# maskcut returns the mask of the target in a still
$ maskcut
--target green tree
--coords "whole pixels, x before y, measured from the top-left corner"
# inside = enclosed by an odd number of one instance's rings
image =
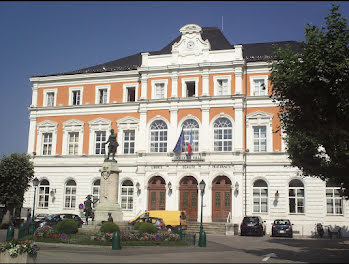
[[[342,17],[338,11],[339,5],[332,4],[330,12],[326,17],[326,27],[319,28],[310,24],[305,26],[305,41],[301,42],[302,52],[298,54],[292,51],[290,47],[276,50],[276,55],[271,64],[271,70],[270,81],[273,86],[271,98],[280,105],[279,116],[281,120],[281,126],[286,135],[287,150],[292,164],[302,170],[303,174],[315,177],[319,177],[324,180],[329,179],[338,184],[343,183],[344,195],[349,196],[349,60],[349,35],[347,19]]]
[[[30,185],[29,184],[33,178],[34,174],[34,169],[33,164],[30,160],[30,156],[27,154],[12,153],[10,156],[3,156],[0,160],[0,204],[5,204],[6,217],[3,217],[1,225],[4,224],[8,224],[12,223],[13,212],[15,208],[22,207],[24,196],[25,191],[27,191]]]

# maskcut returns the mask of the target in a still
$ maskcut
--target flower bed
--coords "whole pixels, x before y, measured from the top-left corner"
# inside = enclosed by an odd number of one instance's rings
[[[169,233],[162,232],[164,233],[157,233],[153,234],[138,232],[132,232],[126,231],[128,232],[121,232],[120,236],[121,234],[120,240],[123,241],[156,241],[160,242],[165,241],[176,241],[180,239],[178,234]],[[112,241],[112,238],[113,234],[111,233],[100,233],[100,232],[91,236],[91,240],[100,241]]]
[[[0,252],[2,253],[6,253],[13,258],[14,258],[22,254],[27,254],[31,257],[36,257],[39,247],[30,240],[21,241],[19,240],[11,240],[13,241],[0,243]]]

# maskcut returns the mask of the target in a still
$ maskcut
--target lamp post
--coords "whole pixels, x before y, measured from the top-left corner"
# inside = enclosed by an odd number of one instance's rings
[[[198,243],[199,247],[206,247],[206,234],[203,229],[203,225],[202,221],[203,217],[203,196],[205,188],[206,185],[204,181],[202,180],[199,185],[199,186],[201,193],[201,217],[200,226],[199,241]]]
[[[33,180],[34,192],[33,208],[32,220],[33,219],[34,221],[35,206],[36,193],[36,189],[39,184],[39,180],[35,177]]]

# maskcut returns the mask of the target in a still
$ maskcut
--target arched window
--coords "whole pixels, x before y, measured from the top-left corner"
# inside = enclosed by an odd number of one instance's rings
[[[150,127],[151,135],[151,140],[150,151],[153,152],[167,152],[167,125],[164,121],[160,120],[157,120],[152,123]]]
[[[121,192],[121,208],[124,210],[133,210],[133,197],[134,189],[132,181],[128,180],[126,180],[122,183]]]
[[[253,189],[253,212],[258,213],[263,213],[268,211],[268,187],[267,183],[263,180],[258,180],[254,182]]]
[[[305,205],[304,198],[304,187],[303,183],[299,180],[295,179],[289,182],[289,211],[290,213],[299,214],[304,214],[304,203]]]
[[[182,127],[183,125],[183,128],[185,143],[182,147],[182,152],[187,152],[188,146],[188,144],[190,140],[190,133],[192,132],[193,145],[192,148],[193,152],[198,152],[199,150],[199,126],[197,122],[193,119],[189,119],[185,121],[184,121]]]
[[[326,184],[326,196],[327,210],[327,214],[332,215],[342,215],[343,213],[343,199],[341,191],[341,186],[337,184],[336,184],[329,180]]]
[[[92,195],[93,201],[93,205],[94,203],[93,207],[95,207],[98,202],[99,204],[100,194],[100,180],[98,179],[99,180],[95,180],[93,184]]]
[[[218,118],[214,123],[214,151],[232,151],[232,124],[230,120],[226,118]]]
[[[38,208],[48,208],[49,200],[49,182],[46,180],[41,180],[39,185],[38,204]]]
[[[76,182],[73,180],[69,180],[65,185],[65,203],[64,207],[67,208],[75,208],[76,198]]]

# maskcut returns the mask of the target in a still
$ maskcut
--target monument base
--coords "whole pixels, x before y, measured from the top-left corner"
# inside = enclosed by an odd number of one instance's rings
[[[121,209],[119,204],[104,203],[102,204],[98,204],[96,207],[95,211],[94,224],[97,225],[101,225],[102,223],[102,221],[108,221],[109,216],[108,213],[111,213],[112,219],[113,217],[113,222],[122,222],[123,220],[123,213]]]

